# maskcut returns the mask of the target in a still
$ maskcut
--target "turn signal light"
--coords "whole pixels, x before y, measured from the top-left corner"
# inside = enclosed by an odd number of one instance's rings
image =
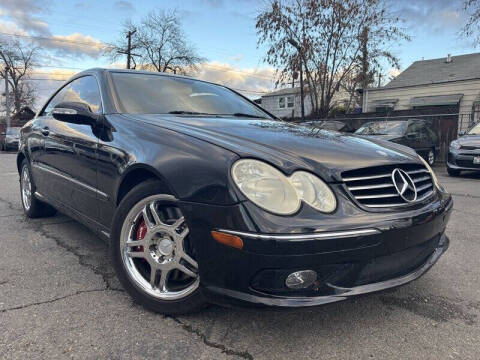
[[[225,245],[239,249],[243,249],[243,242],[241,238],[235,235],[220,232],[216,231],[211,231],[212,237],[218,242]]]

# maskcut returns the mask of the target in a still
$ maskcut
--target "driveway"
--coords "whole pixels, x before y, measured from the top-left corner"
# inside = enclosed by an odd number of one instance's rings
[[[107,245],[83,226],[64,216],[32,220],[25,218],[21,208],[14,154],[0,153],[0,358],[5,359],[33,358],[124,359],[154,358],[209,359],[295,359],[299,358],[352,359],[480,359],[480,174],[457,178],[447,177],[443,169],[438,169],[439,179],[455,197],[454,211],[447,231],[451,241],[450,248],[433,269],[420,279],[401,288],[320,307],[295,310],[269,310],[210,307],[202,313],[187,316],[167,317],[149,312],[135,303],[123,290],[114,275],[107,253]]]

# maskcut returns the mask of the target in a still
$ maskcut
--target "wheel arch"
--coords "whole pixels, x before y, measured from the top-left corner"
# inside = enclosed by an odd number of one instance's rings
[[[17,170],[20,175],[21,171],[21,167],[22,163],[26,158],[28,160],[27,156],[22,152],[18,152],[16,160]]]
[[[166,193],[174,196],[178,198],[177,194],[175,192],[172,187],[168,182],[163,175],[158,172],[155,168],[146,164],[135,164],[130,167],[123,173],[118,185],[117,188],[115,200],[115,207],[118,207],[121,201],[129,191],[139,184],[146,181],[151,180],[156,180],[160,182],[164,187]]]

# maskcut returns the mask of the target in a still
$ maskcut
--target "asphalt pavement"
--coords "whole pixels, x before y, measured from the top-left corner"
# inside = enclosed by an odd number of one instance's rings
[[[45,359],[66,358],[89,359],[109,358],[116,359],[166,358],[182,359],[480,359],[480,175],[467,174],[459,178],[449,178],[441,167],[437,171],[440,180],[454,196],[454,210],[447,232],[451,242],[449,250],[426,275],[414,282],[400,288],[320,307],[292,310],[210,307],[201,313],[187,316],[167,317],[147,311],[136,303],[124,292],[115,276],[107,254],[107,244],[83,226],[63,215],[42,219],[29,220],[22,213],[14,154],[0,153],[0,359]]]

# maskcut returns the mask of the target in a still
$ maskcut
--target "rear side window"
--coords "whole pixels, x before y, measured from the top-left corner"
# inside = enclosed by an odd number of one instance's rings
[[[50,100],[42,114],[43,115],[49,114],[58,103],[63,102],[79,102],[87,104],[93,113],[101,113],[101,96],[96,79],[92,76],[85,76],[74,80],[65,86]]]

